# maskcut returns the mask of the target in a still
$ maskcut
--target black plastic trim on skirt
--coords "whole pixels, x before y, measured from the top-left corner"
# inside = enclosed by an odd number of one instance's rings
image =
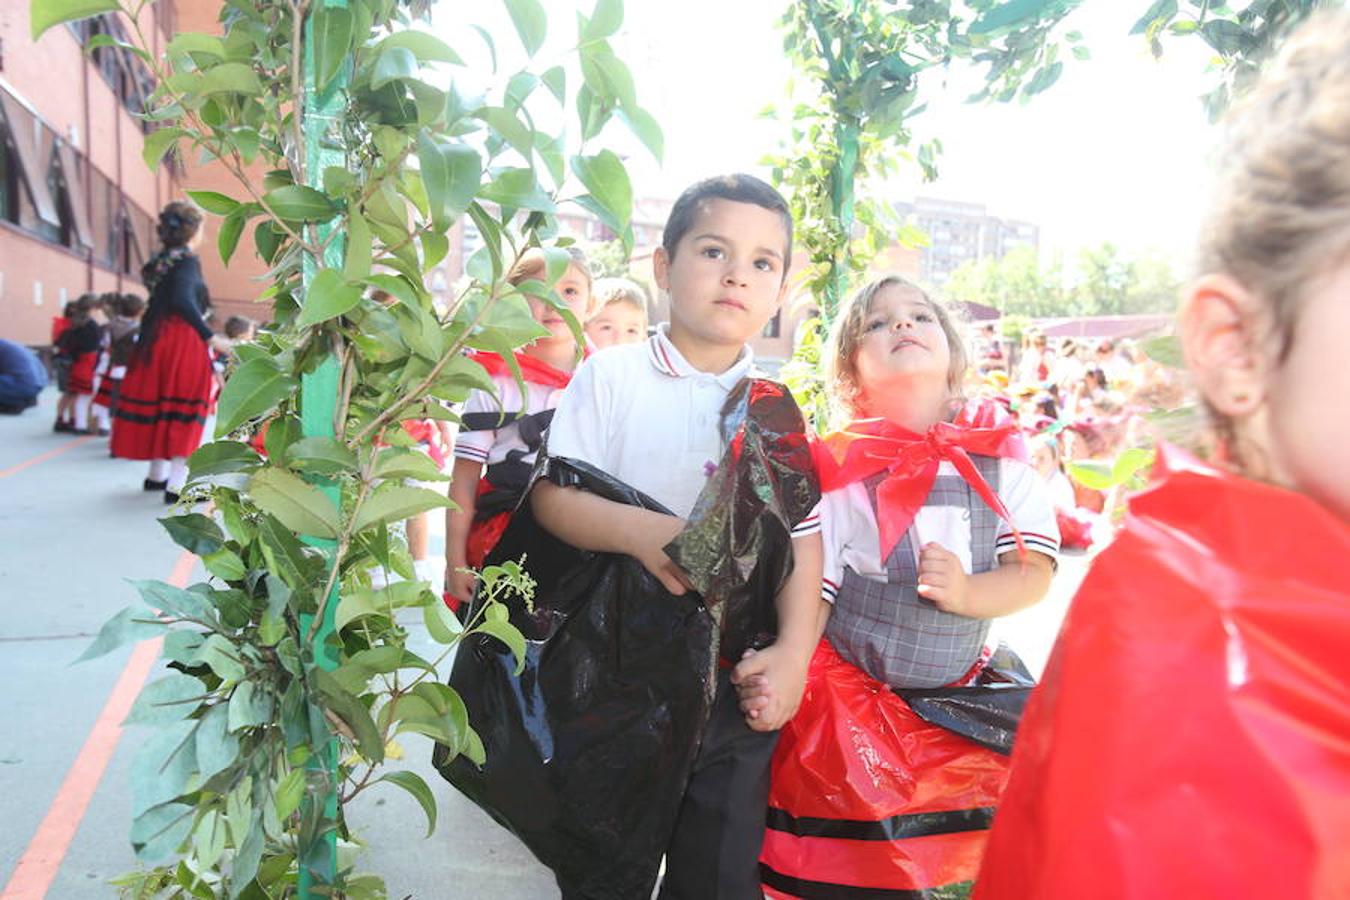
[[[125,401],[145,406],[151,406],[163,404],[173,404],[203,406],[209,406],[209,401],[199,398],[175,397],[161,397],[150,399],[142,399],[138,397],[123,395]]]
[[[923,889],[900,889],[860,887],[800,879],[780,873],[761,861],[760,866],[761,883],[772,888],[805,900],[930,900],[947,895],[943,887]]]
[[[162,412],[152,416],[147,416],[129,412],[120,406],[113,412],[116,419],[143,425],[153,425],[162,421],[171,421],[175,422],[205,424],[207,420],[205,416],[188,413],[168,412]]]
[[[767,817],[767,828],[801,837],[812,837],[855,840],[892,841],[936,835],[985,830],[989,829],[996,807],[985,807],[939,812],[929,812],[895,816],[879,821],[795,817],[781,809],[769,807]]]

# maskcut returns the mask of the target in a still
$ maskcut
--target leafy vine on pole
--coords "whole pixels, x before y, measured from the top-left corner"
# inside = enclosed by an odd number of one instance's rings
[[[159,126],[145,140],[145,160],[153,168],[171,151],[217,162],[236,180],[231,192],[191,191],[193,199],[218,218],[216,248],[227,263],[243,245],[269,265],[265,299],[274,315],[255,343],[243,345],[219,402],[217,438],[191,457],[186,497],[213,502],[215,514],[183,513],[160,520],[173,541],[201,557],[210,579],[183,590],[160,582],[135,582],[142,600],[107,622],[85,658],[143,638],[161,637],[168,673],[147,685],[128,722],[149,729],[132,763],[133,845],[145,868],[119,880],[133,896],[384,896],[379,877],[354,874],[346,803],[380,783],[406,790],[436,826],[435,796],[415,772],[388,767],[404,734],[425,735],[480,762],[484,751],[458,696],[437,677],[437,668],[467,632],[492,634],[521,657],[525,644],[497,601],[534,588],[516,563],[483,571],[478,615],[462,625],[414,574],[406,548],[389,526],[450,502],[440,493],[408,483],[445,478],[399,425],[405,419],[454,419],[452,404],[493,383],[466,350],[510,351],[542,335],[526,299],[537,296],[570,316],[550,287],[569,262],[557,216],[560,202],[583,205],[631,246],[631,185],[621,160],[610,150],[588,147],[617,119],[660,155],[661,128],[637,102],[631,74],[608,43],[624,20],[621,0],[598,0],[591,16],[579,16],[573,49],[583,78],[572,85],[563,60],[540,59],[550,23],[538,0],[506,0],[529,63],[480,96],[464,90],[464,61],[450,42],[418,25],[430,5],[422,0],[227,0],[220,15],[224,34],[181,33],[157,56],[142,26],[151,0],[30,0],[34,39],[57,24],[99,14],[123,15],[133,40],[118,47],[147,63],[159,82],[145,115]],[[425,278],[448,254],[450,228],[467,216],[482,236],[458,295],[442,310],[433,303]],[[543,248],[548,277],[512,287],[504,276],[531,247]],[[419,618],[440,648],[426,659],[408,649],[408,627]],[[570,115],[572,127],[543,131],[535,123],[559,118],[548,107]],[[86,49],[117,42],[100,36]]]

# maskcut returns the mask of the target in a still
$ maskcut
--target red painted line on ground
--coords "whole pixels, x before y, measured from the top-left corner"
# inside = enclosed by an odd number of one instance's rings
[[[75,447],[92,440],[96,435],[86,435],[74,439],[61,446],[45,452],[27,460],[0,471],[0,479],[6,478],[67,452]]]
[[[50,889],[121,737],[121,724],[141,690],[160,652],[162,637],[139,642],[135,647],[87,738],[37,830],[0,895],[0,900],[42,900]],[[185,587],[197,558],[186,550],[176,562],[168,581],[178,587]]]

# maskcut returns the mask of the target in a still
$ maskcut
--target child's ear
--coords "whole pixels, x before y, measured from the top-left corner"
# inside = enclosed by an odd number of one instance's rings
[[[1216,412],[1229,418],[1242,420],[1263,406],[1267,368],[1262,311],[1257,297],[1238,280],[1227,274],[1209,274],[1197,280],[1186,296],[1180,316],[1181,338],[1185,359],[1199,390]]]
[[[670,261],[664,247],[657,247],[653,253],[653,275],[658,288],[664,291],[669,291],[669,271]]]

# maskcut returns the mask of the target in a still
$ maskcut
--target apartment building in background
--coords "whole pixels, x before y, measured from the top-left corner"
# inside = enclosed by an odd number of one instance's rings
[[[987,258],[999,259],[1016,246],[1039,247],[1039,227],[1033,223],[993,216],[983,204],[920,197],[911,202],[895,203],[894,208],[898,214],[927,233],[930,245],[919,250],[919,278],[933,287],[942,287],[956,269],[965,263]]]

